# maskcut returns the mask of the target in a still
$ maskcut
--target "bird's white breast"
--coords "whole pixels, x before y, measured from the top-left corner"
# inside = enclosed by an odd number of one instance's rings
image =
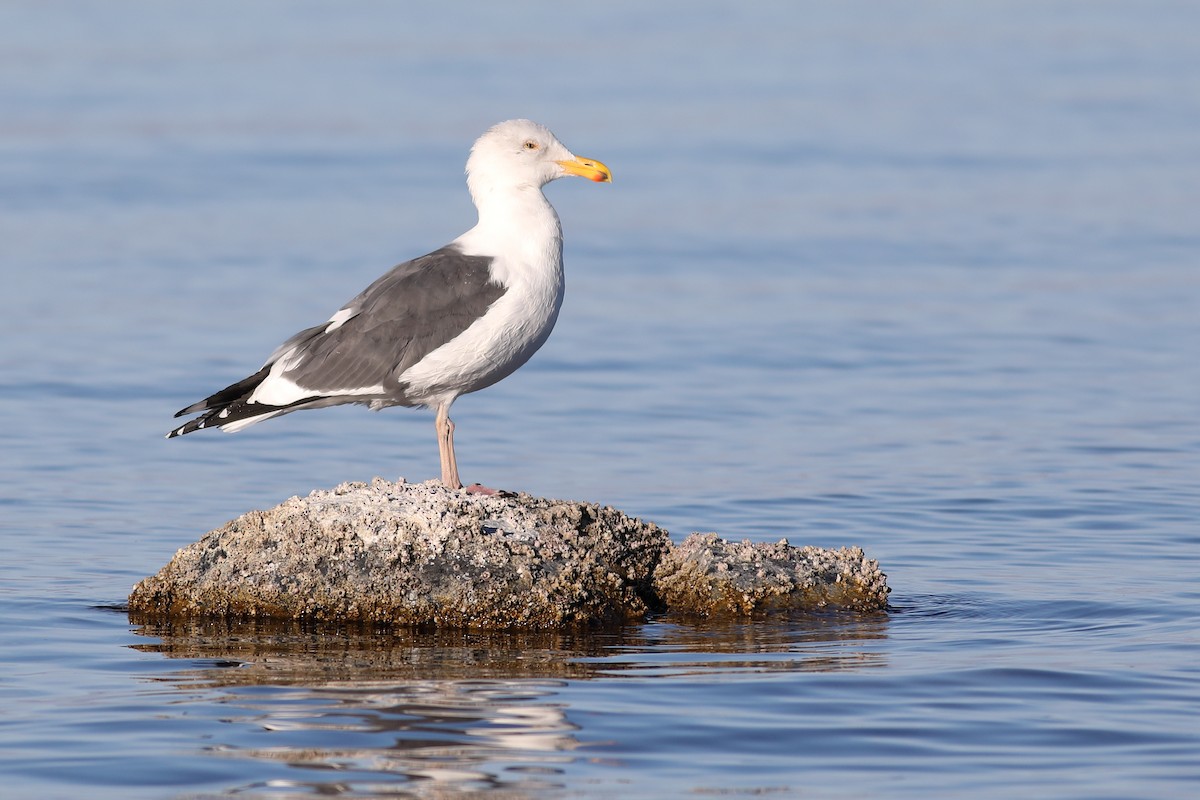
[[[401,375],[400,382],[407,387],[405,393],[410,399],[425,405],[434,405],[457,396],[484,388],[506,377],[526,362],[546,341],[556,321],[563,298],[562,272],[559,268],[556,281],[517,281],[509,285],[507,292],[490,307],[487,312],[453,340],[433,351]]]
[[[558,217],[538,190],[534,208],[525,207],[522,226],[478,226],[455,241],[465,255],[491,256],[491,277],[507,290],[485,313],[457,337],[428,354],[398,377],[410,400],[432,406],[489,386],[517,370],[545,343],[557,319],[564,295],[561,237]]]

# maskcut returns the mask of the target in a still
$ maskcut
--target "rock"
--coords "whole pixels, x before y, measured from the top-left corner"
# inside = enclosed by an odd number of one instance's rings
[[[743,615],[773,608],[842,607],[863,610],[884,609],[888,589],[877,565],[855,547],[835,552],[777,545],[728,544],[712,534],[691,536],[676,549],[663,529],[600,505],[536,498],[526,494],[486,496],[448,490],[439,483],[410,484],[377,479],[370,484],[349,483],[288,500],[271,510],[249,512],[179,551],[159,573],[136,584],[129,599],[130,613],[145,620],[203,618],[312,620],[321,622],[429,625],[450,628],[544,628],[638,620],[664,605],[684,615]]]
[[[172,617],[211,615],[491,628],[508,627],[529,628],[640,619],[652,601],[652,573],[669,541],[666,531],[597,505],[540,499],[525,495],[510,497],[476,495],[452,491],[435,482],[413,485],[376,480],[372,484],[350,483],[289,500],[271,510],[249,512],[182,550],[156,575],[137,584],[129,600],[131,612]]]
[[[749,616],[760,612],[784,609],[806,609],[836,608],[863,611],[881,611],[886,609],[888,592],[886,578],[875,561],[868,559],[860,548],[852,547],[830,550],[813,547],[792,547],[785,539],[775,543],[728,542],[720,539],[715,533],[690,535],[681,545],[669,549],[655,572],[655,590],[668,608],[687,614],[702,616]]]

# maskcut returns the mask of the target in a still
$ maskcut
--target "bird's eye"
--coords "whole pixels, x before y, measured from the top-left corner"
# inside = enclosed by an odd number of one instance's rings
[[[526,150],[536,150],[540,148],[537,142],[532,140],[526,140],[523,145]]]

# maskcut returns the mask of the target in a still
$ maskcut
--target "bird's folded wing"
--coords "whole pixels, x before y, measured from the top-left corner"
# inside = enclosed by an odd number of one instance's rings
[[[458,336],[480,317],[506,290],[491,279],[489,257],[463,255],[455,246],[449,246],[393,268],[335,314],[326,324],[304,330],[279,347],[268,362],[272,374],[316,395],[356,394],[377,387],[394,388],[394,378],[425,356]]]

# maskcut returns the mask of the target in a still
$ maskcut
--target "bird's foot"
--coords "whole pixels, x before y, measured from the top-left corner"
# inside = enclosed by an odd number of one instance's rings
[[[488,496],[506,496],[514,494],[505,490],[496,489],[484,486],[478,483],[475,483],[463,488],[469,494],[476,494]]]

